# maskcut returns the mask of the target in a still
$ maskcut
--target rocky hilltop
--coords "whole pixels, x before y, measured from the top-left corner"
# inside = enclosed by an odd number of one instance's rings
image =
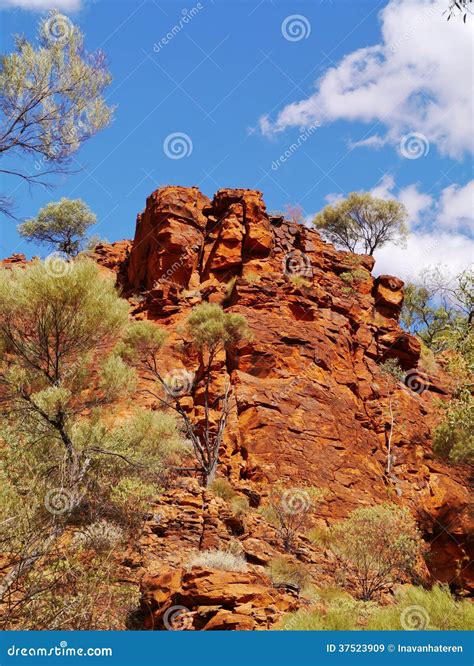
[[[430,431],[436,417],[436,402],[449,394],[449,380],[440,367],[423,367],[419,341],[400,328],[398,320],[403,300],[403,281],[391,276],[372,277],[374,258],[336,250],[315,231],[281,217],[268,215],[261,192],[242,189],[222,189],[211,200],[195,188],[168,186],[149,195],[144,212],[138,215],[134,240],[97,246],[94,257],[105,270],[114,271],[134,317],[151,319],[169,330],[172,344],[166,359],[168,369],[193,368],[194,359],[190,357],[179,325],[194,305],[207,300],[246,316],[254,337],[220,359],[219,376],[227,376],[232,385],[232,405],[219,472],[256,508],[274,483],[314,485],[327,491],[317,517],[322,528],[346,516],[353,508],[391,501],[404,505],[415,515],[431,551],[426,576],[472,591],[472,550],[467,469],[445,465],[431,452]],[[141,577],[146,627],[163,626],[163,611],[180,603],[188,609],[193,628],[268,628],[282,611],[297,607],[298,601],[287,591],[271,589],[262,568],[279,549],[274,531],[256,512],[243,520],[232,515],[224,501],[198,486],[195,479],[183,478],[154,505],[138,550],[133,548],[124,562],[135,580]],[[222,547],[236,537],[253,569],[250,574],[181,569],[191,551]],[[315,583],[331,583],[335,568],[330,551],[318,548],[302,535],[297,555],[308,566]],[[379,365],[390,358],[397,359],[406,376],[390,390]],[[390,394],[393,405],[392,466],[387,474]],[[200,396],[187,396],[186,410],[199,416]]]

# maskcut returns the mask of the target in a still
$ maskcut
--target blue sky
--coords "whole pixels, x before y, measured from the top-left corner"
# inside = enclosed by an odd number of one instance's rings
[[[411,235],[407,249],[388,247],[381,251],[376,270],[410,277],[421,267],[442,261],[454,272],[466,266],[473,256],[472,105],[472,21],[465,25],[441,16],[446,0],[394,0],[378,2],[314,0],[310,2],[248,1],[152,2],[58,0],[57,4],[84,30],[87,49],[104,48],[114,80],[106,96],[117,108],[113,124],[83,146],[76,156],[79,173],[55,180],[55,190],[33,189],[5,177],[1,190],[14,195],[20,219],[35,215],[46,202],[62,197],[83,198],[98,216],[95,232],[111,241],[133,237],[136,217],[151,192],[163,184],[196,185],[209,196],[224,186],[262,189],[268,209],[282,209],[287,204],[300,204],[309,218],[328,202],[353,190],[373,190],[380,196],[400,198],[410,211]],[[1,0],[1,51],[12,51],[12,33],[22,33],[33,40],[41,13],[49,4],[41,0]],[[18,238],[13,221],[1,220],[0,256],[18,252],[46,254]],[[171,160],[165,145],[180,151],[183,147],[184,156]],[[162,41],[175,25],[180,27],[166,44]],[[184,136],[181,144],[168,137],[177,133]],[[286,161],[278,159],[288,150]]]

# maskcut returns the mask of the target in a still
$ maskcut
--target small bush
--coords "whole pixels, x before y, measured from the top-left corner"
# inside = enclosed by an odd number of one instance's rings
[[[267,521],[275,527],[282,542],[284,548],[288,553],[295,547],[296,539],[301,532],[309,527],[310,518],[317,505],[324,497],[324,491],[313,487],[290,487],[286,488],[282,485],[276,485],[272,490],[266,504],[259,511]]]
[[[465,630],[474,629],[474,605],[468,600],[455,601],[447,586],[436,585],[430,590],[426,590],[420,587],[415,587],[401,591],[396,596],[397,604],[393,606],[388,606],[378,609],[378,612],[373,614],[367,626],[369,630]]]
[[[249,272],[245,274],[245,278],[248,282],[252,283],[256,283],[261,281],[261,277],[258,273],[254,272]]]
[[[375,594],[404,575],[413,574],[419,556],[422,552],[423,543],[415,523],[408,511],[393,504],[383,504],[372,507],[356,509],[347,518],[336,525],[332,531],[332,549],[343,559],[344,570],[352,573],[358,583],[360,598],[366,601],[370,600]]]
[[[226,478],[219,478],[215,479],[209,487],[212,492],[219,497],[227,501],[231,500],[235,496],[235,492],[230,483]]]
[[[242,518],[249,512],[250,508],[249,502],[247,498],[243,496],[236,495],[231,499],[230,503],[231,509],[233,513],[236,517]]]
[[[453,463],[470,462],[474,461],[474,397],[469,390],[464,390],[455,398],[443,405],[444,412],[442,421],[435,429],[433,435],[433,450],[439,455],[446,458]]]
[[[289,280],[294,286],[299,287],[310,287],[312,283],[301,276],[297,275],[290,275]]]
[[[405,374],[401,367],[400,367],[398,359],[390,358],[385,361],[378,366],[382,375],[397,382],[402,380]]]
[[[357,601],[336,588],[323,589],[318,591],[319,598],[323,605],[323,609],[293,613],[284,617],[279,628],[286,630],[350,630],[357,629],[378,631],[383,630],[391,631],[406,630],[471,630],[474,626],[474,605],[468,600],[457,601],[452,597],[447,586],[436,585],[430,591],[420,587],[414,587],[399,591],[396,595],[396,604],[381,607],[372,602]]]
[[[74,540],[76,546],[86,549],[92,549],[99,553],[110,551],[117,547],[124,539],[124,533],[121,528],[105,520],[90,524],[83,532],[76,533]]]
[[[329,529],[325,527],[312,527],[308,532],[308,537],[311,542],[316,545],[322,548],[326,548],[330,547],[331,543],[331,534]]]
[[[274,585],[291,585],[300,590],[304,589],[310,582],[310,576],[305,566],[294,560],[283,556],[279,556],[272,559],[269,564],[268,569],[268,573]]]
[[[289,614],[282,619],[280,629],[286,630],[307,631],[318,631],[339,630],[344,631],[364,628],[357,626],[357,618],[354,609],[355,604],[354,600],[344,600],[336,603],[324,612],[320,610],[312,611],[301,611]]]
[[[208,550],[196,554],[188,563],[188,568],[201,567],[207,569],[217,569],[226,571],[241,572],[247,572],[247,563],[244,557],[233,554],[227,551],[217,550],[214,551]]]

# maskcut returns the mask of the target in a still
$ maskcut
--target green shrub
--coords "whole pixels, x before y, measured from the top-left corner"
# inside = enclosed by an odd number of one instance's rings
[[[456,601],[451,594],[447,586],[436,585],[430,590],[426,590],[420,587],[413,587],[407,590],[400,591],[396,596],[397,601],[396,605],[380,608],[371,618],[367,626],[368,630],[463,630],[474,629],[474,606],[469,600]]]
[[[442,421],[435,429],[433,433],[433,448],[436,453],[454,463],[464,462],[468,463],[474,460],[474,397],[469,390],[465,389],[449,402],[442,406],[444,412]]]
[[[331,543],[331,535],[330,530],[326,527],[319,527],[315,526],[309,530],[307,535],[310,541],[314,544],[322,548],[326,548],[330,547]]]
[[[398,359],[394,358],[390,358],[379,364],[379,369],[382,375],[388,378],[391,378],[397,382],[402,380],[404,376],[404,372],[400,366]]]
[[[231,499],[230,503],[231,509],[233,513],[236,517],[242,518],[244,516],[249,512],[250,508],[249,502],[247,498],[243,496],[236,495]]]
[[[295,546],[297,536],[309,527],[311,516],[314,512],[316,507],[324,498],[324,491],[314,487],[286,487],[281,484],[277,484],[272,489],[267,501],[260,509],[260,513],[269,523],[275,527],[285,550],[289,553]]]
[[[245,274],[245,278],[248,282],[252,283],[256,283],[261,281],[261,276],[256,272],[248,272]]]
[[[227,501],[231,500],[235,496],[235,492],[229,481],[225,478],[218,478],[213,481],[209,487],[212,492],[219,497]]]
[[[377,593],[403,576],[412,574],[422,549],[422,540],[415,523],[408,510],[392,504],[382,504],[376,506],[357,509],[332,529],[332,548],[343,561],[344,569],[354,576],[358,584],[358,592],[361,599],[368,601]]]
[[[268,573],[274,585],[284,585],[289,584],[301,590],[305,588],[310,582],[310,574],[304,565],[293,559],[279,555],[271,560],[268,567]]]
[[[311,286],[311,282],[303,277],[299,275],[289,275],[289,280],[294,286],[299,287],[309,287]]]
[[[303,611],[286,615],[282,620],[279,628],[286,630],[391,630],[468,630],[474,628],[474,605],[468,600],[456,601],[445,586],[438,585],[429,590],[419,587],[413,587],[398,592],[395,598],[397,603],[387,606],[380,606],[372,602],[357,601],[337,588],[318,589],[318,597],[322,604],[317,610]]]

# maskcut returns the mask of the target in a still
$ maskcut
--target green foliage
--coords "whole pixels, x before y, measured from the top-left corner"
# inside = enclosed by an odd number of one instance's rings
[[[393,504],[382,504],[376,506],[357,509],[332,529],[332,548],[343,561],[345,570],[351,572],[356,578],[361,599],[367,601],[388,585],[398,580],[400,576],[412,574],[422,550],[422,540],[415,523],[408,511]]]
[[[285,549],[288,553],[294,549],[298,535],[308,528],[311,517],[317,506],[324,498],[324,491],[314,487],[293,487],[285,488],[282,484],[278,484],[272,488],[266,503],[260,508],[260,512],[267,521],[275,527]]]
[[[84,554],[73,547],[70,552],[55,551],[48,560],[43,562],[41,567],[37,567],[29,571],[24,578],[22,587],[15,591],[14,603],[5,606],[0,621],[0,629],[31,630],[118,630],[124,628],[124,618],[138,603],[138,587],[116,583],[120,573],[117,565],[108,552],[96,554],[93,550]]]
[[[234,515],[239,518],[243,518],[250,510],[250,505],[248,499],[245,497],[240,495],[236,495],[230,499],[230,503],[231,509]]]
[[[16,51],[2,57],[0,65],[0,100],[1,104],[0,137],[0,152],[5,156],[30,156],[36,159],[35,169],[20,170],[17,159],[11,169],[1,169],[4,173],[19,176],[31,183],[40,182],[43,175],[63,169],[82,143],[108,125],[112,119],[113,109],[107,105],[103,93],[111,81],[103,52],[87,53],[84,48],[84,38],[79,28],[64,15],[53,10],[39,25],[39,46],[34,45],[22,35],[15,38]]]
[[[167,335],[165,331],[154,323],[146,319],[141,321],[134,321],[130,323],[124,337],[124,345],[122,349],[124,355],[133,359],[153,359],[162,348],[166,340]]]
[[[297,275],[289,275],[289,280],[294,286],[299,287],[310,287],[312,283],[301,276]]]
[[[225,478],[217,478],[210,484],[209,488],[214,494],[223,499],[227,501],[231,500],[235,495],[235,491],[228,480]]]
[[[50,247],[69,256],[75,256],[79,251],[88,229],[96,222],[96,216],[81,199],[72,200],[63,198],[58,202],[50,203],[40,210],[36,218],[31,219],[18,226],[18,233],[28,241],[44,243]]]
[[[274,557],[269,563],[268,568],[268,573],[274,585],[290,585],[296,587],[298,590],[302,590],[309,585],[311,579],[308,571],[304,565],[293,559],[283,556]]]
[[[210,303],[203,303],[194,307],[186,322],[186,329],[196,347],[201,353],[205,351],[213,358],[219,349],[230,347],[250,335],[245,317],[236,313],[226,313],[219,305]]]
[[[331,543],[331,537],[330,530],[326,527],[319,527],[315,526],[309,530],[307,535],[311,542],[320,547],[325,548],[330,547]]]
[[[398,359],[394,358],[391,358],[379,364],[379,369],[382,375],[390,380],[394,380],[396,382],[402,381],[405,374],[400,365]]]
[[[344,271],[339,275],[340,279],[344,282],[346,286],[342,290],[346,293],[355,293],[359,284],[370,279],[370,273],[366,269],[360,268],[355,268],[348,271]]]
[[[408,330],[419,337],[431,349],[436,352],[444,350],[456,350],[470,332],[470,323],[474,315],[474,273],[473,269],[467,269],[459,274],[454,280],[443,272],[438,266],[422,273],[418,284],[408,283],[405,288],[405,295],[401,315],[401,323]]]
[[[257,283],[261,281],[261,276],[259,273],[255,272],[248,272],[245,274],[245,278],[248,282],[253,283]]]
[[[474,397],[471,391],[466,388],[457,392],[455,397],[447,403],[441,403],[442,419],[439,425],[433,430],[433,448],[436,453],[454,463],[470,462],[474,461]]]
[[[368,630],[372,631],[381,630],[393,631],[406,630],[468,630],[474,627],[474,605],[467,600],[456,601],[445,586],[437,585],[430,590],[419,587],[412,587],[396,592],[395,603],[387,606],[379,606],[373,602],[356,601],[336,588],[328,595],[325,589],[318,590],[317,601],[323,605],[323,609],[296,612],[286,615],[278,628],[285,630]]]
[[[0,588],[0,597],[15,601],[15,622],[28,627],[30,622],[37,622],[36,628],[43,628],[43,622],[52,621],[46,602],[69,618],[55,585],[64,587],[64,604],[73,597],[89,603],[91,571],[78,566],[78,582],[70,581],[69,575],[76,575],[76,564],[63,571],[68,561],[68,541],[61,539],[71,524],[90,524],[82,533],[99,535],[104,520],[116,524],[126,532],[143,522],[147,499],[156,495],[165,481],[170,466],[177,464],[187,450],[173,414],[139,410],[119,419],[113,403],[128,396],[135,386],[136,374],[117,353],[117,347],[128,324],[128,304],[118,296],[112,279],[103,276],[94,262],[81,258],[67,264],[59,276],[46,263],[36,262],[26,268],[0,271],[0,448],[0,540],[12,575],[6,588]],[[46,586],[37,599],[34,586]],[[120,410],[129,407],[123,401]]]
[[[395,200],[386,200],[375,198],[369,193],[363,193],[351,192],[347,198],[327,206],[312,220],[315,225],[329,241],[341,246],[353,252],[360,248],[367,254],[372,255],[375,249],[389,242],[404,243],[407,233],[406,223],[407,213],[404,206]]]
[[[396,594],[396,605],[381,607],[371,616],[367,626],[368,630],[450,630],[472,630],[474,626],[474,605],[468,600],[457,600],[451,595],[448,586],[436,585],[429,591],[421,587],[412,587],[406,590],[400,591]]]

